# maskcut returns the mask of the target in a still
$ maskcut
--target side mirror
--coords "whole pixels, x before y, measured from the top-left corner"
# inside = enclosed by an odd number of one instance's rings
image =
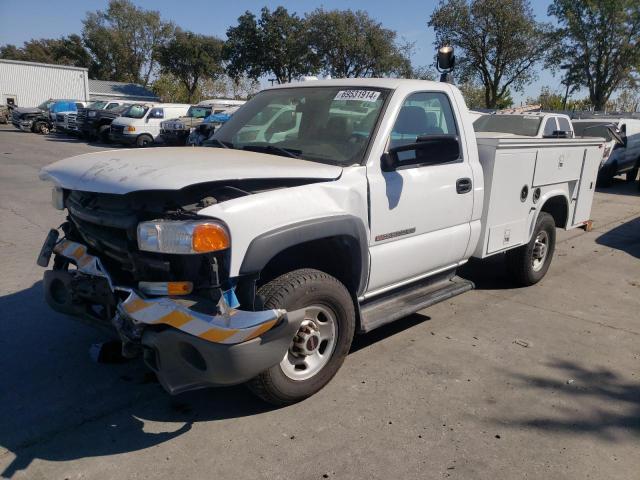
[[[415,143],[406,144],[392,148],[381,157],[381,169],[386,172],[394,171],[399,169],[416,166],[446,163],[456,161],[460,158],[460,143],[457,135],[429,135],[431,136],[418,137]]]
[[[627,145],[627,138],[626,136],[622,136],[620,131],[612,125],[608,126],[607,127],[607,131],[608,130],[612,137],[616,142],[617,143],[616,148],[621,148],[617,145],[626,147]]]

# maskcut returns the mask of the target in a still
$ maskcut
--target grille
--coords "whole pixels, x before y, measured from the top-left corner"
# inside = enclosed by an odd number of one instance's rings
[[[85,123],[87,114],[87,109],[85,108],[79,108],[76,117],[76,125],[78,129],[82,129]]]
[[[77,120],[77,114],[67,114],[67,127],[72,130],[76,130],[78,129]]]
[[[56,122],[60,123],[64,123],[64,115],[62,114],[56,114]]]
[[[122,125],[111,125],[110,129],[111,133],[118,134],[122,134],[124,131],[124,126]]]

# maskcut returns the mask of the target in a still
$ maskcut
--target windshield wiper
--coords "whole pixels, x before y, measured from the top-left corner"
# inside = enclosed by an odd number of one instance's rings
[[[300,158],[302,151],[293,149],[288,149],[272,145],[245,145],[242,150],[246,150],[267,153],[294,158]]]

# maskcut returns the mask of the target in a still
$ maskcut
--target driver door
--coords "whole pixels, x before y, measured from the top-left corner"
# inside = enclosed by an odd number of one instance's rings
[[[400,157],[398,169],[388,172],[382,171],[379,164],[369,168],[367,173],[371,198],[371,237],[370,242],[371,270],[367,293],[373,292],[416,280],[446,269],[455,267],[464,256],[470,239],[473,202],[472,171],[461,144],[460,158],[454,161],[445,161],[436,155],[417,164],[405,155],[406,166]],[[444,134],[459,135],[459,129],[456,123],[449,97],[444,92],[420,92],[412,94],[405,99],[393,126],[388,142],[388,148],[415,143],[419,137]]]

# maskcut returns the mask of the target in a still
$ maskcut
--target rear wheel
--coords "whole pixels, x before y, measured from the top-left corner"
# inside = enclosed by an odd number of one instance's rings
[[[153,144],[153,138],[149,135],[144,134],[139,136],[136,140],[136,146],[138,147],[142,147],[142,148],[150,146]]]
[[[548,270],[552,259],[555,248],[555,239],[556,231],[555,222],[553,218],[549,213],[541,212],[537,220],[533,235],[529,243],[520,247],[507,251],[507,264],[511,275],[513,279],[518,285],[525,286],[529,286],[535,284],[543,278]]]
[[[335,278],[323,272],[312,269],[300,269],[285,274],[271,281],[259,289],[258,294],[263,299],[265,308],[283,308],[290,311],[305,308],[305,320],[292,340],[289,348],[281,362],[262,373],[247,384],[252,392],[267,402],[277,405],[285,405],[300,401],[314,394],[326,385],[336,373],[342,364],[350,348],[355,329],[355,310],[351,296],[345,286]]]

